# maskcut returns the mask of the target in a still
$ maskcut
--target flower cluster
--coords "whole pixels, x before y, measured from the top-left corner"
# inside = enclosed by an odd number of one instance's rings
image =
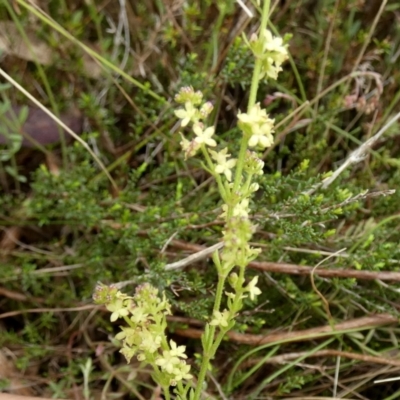
[[[238,296],[240,303],[243,298],[249,297],[253,302],[256,297],[262,293],[260,289],[256,285],[258,281],[258,276],[255,276],[244,288],[242,285],[243,282],[235,272],[234,272],[229,275],[229,283],[232,288],[236,293],[228,292],[224,292],[228,299],[227,303],[228,309],[226,309],[221,312],[215,310],[209,325],[227,329],[230,329],[234,324],[233,319],[235,315],[235,300]]]
[[[137,287],[134,296],[129,296],[121,292],[113,285],[109,286],[98,284],[93,295],[94,301],[99,304],[104,304],[111,313],[110,321],[115,321],[120,318],[124,319],[128,326],[122,326],[120,331],[115,338],[123,343],[121,351],[128,363],[135,354],[138,360],[152,365],[155,370],[155,375],[163,386],[176,385],[179,381],[191,379],[190,366],[186,364],[185,346],[178,346],[171,340],[169,346],[165,336],[166,322],[166,315],[171,314],[170,306],[164,295],[161,299],[158,295],[158,290],[149,284],[144,284]]]
[[[214,310],[209,325],[226,331],[232,328],[234,324],[234,318],[242,306],[242,299],[248,297],[253,301],[261,292],[257,285],[257,277],[246,285],[243,274],[238,275],[231,272],[236,266],[243,270],[260,252],[260,249],[251,248],[249,242],[255,229],[249,217],[250,209],[250,200],[253,193],[259,189],[259,184],[253,181],[253,177],[263,174],[264,162],[258,158],[257,154],[248,150],[242,156],[242,169],[241,176],[233,183],[233,168],[237,167],[238,160],[230,156],[227,146],[220,151],[213,150],[218,145],[214,137],[214,128],[205,126],[203,121],[213,109],[210,102],[203,103],[203,97],[201,92],[196,92],[190,87],[183,87],[174,99],[179,103],[184,104],[184,108],[179,109],[174,113],[181,121],[181,126],[185,127],[191,124],[194,138],[190,141],[180,132],[182,138],[181,145],[187,158],[195,155],[200,148],[206,160],[208,168],[216,177],[225,203],[222,207],[223,212],[220,217],[226,221],[223,233],[224,248],[220,256],[215,254],[217,267],[222,276],[236,276],[236,279],[229,278],[233,292],[225,292],[227,298],[227,308],[222,311]],[[273,139],[272,135],[274,120],[270,119],[259,103],[251,107],[248,113],[238,113],[239,127],[243,133],[243,139],[247,146],[263,149],[272,145]],[[166,360],[162,365],[168,365],[172,368],[166,352]]]
[[[185,155],[185,159],[192,157],[201,149],[203,152],[208,148],[216,147],[217,143],[213,137],[215,132],[214,127],[205,125],[204,121],[211,113],[213,109],[211,102],[203,102],[203,94],[199,91],[194,91],[192,87],[183,87],[175,97],[176,101],[184,105],[184,107],[175,111],[175,115],[181,120],[181,126],[185,127],[191,124],[194,135],[193,140],[188,140],[181,131],[180,134],[182,139],[180,143]],[[223,174],[229,182],[232,178],[232,170],[235,166],[238,160],[231,158],[227,148],[220,151],[209,150],[212,158],[216,163],[210,167],[215,174],[219,175]]]
[[[260,79],[265,76],[270,78],[276,80],[280,71],[282,70],[281,66],[288,58],[287,45],[283,44],[283,39],[279,37],[274,37],[269,30],[265,29],[259,37],[255,34],[251,35],[249,46],[256,58],[262,59]]]
[[[227,180],[230,181],[232,180],[232,168],[236,166],[237,160],[232,158],[228,159],[229,156],[230,158],[230,154],[227,153],[228,149],[224,147],[224,149],[218,152],[211,150],[210,151],[211,156],[215,160],[217,164],[215,168],[215,172],[219,174],[224,174]]]
[[[189,365],[183,360],[187,358],[185,351],[185,346],[177,346],[175,342],[172,339],[170,342],[171,350],[165,350],[162,352],[162,356],[157,357],[155,362],[167,376],[171,376],[169,383],[169,385],[174,386],[180,381],[185,380],[192,379],[192,375],[189,373],[190,369],[190,365]]]
[[[257,147],[263,149],[271,146],[273,142],[273,138],[272,134],[273,130],[274,120],[269,118],[265,110],[266,109],[261,109],[259,102],[252,107],[248,113],[238,113],[238,125],[242,130],[249,138],[248,145],[250,147]]]

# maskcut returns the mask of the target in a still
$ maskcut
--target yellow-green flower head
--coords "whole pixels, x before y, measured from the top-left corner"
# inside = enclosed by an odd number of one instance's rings
[[[270,120],[270,122],[261,125],[253,126],[253,133],[248,142],[249,147],[259,147],[263,149],[269,147],[273,144],[273,138],[272,134],[273,120]]]
[[[203,124],[199,123],[198,123],[193,126],[193,130],[196,136],[195,141],[199,144],[203,144],[211,147],[215,147],[217,144],[215,140],[211,138],[214,134],[214,127],[209,127],[205,129],[203,129]]]
[[[182,104],[188,102],[192,103],[194,105],[198,105],[202,102],[203,96],[203,94],[199,91],[194,91],[193,87],[189,86],[185,86],[187,87],[182,87],[179,92],[175,96],[175,101]]]
[[[255,57],[261,60],[261,69],[259,78],[261,79],[265,76],[270,78],[276,80],[280,71],[282,70],[281,66],[288,58],[288,54],[287,45],[284,43],[282,38],[273,36],[269,30],[265,29],[259,37],[255,34],[252,35],[248,44]]]
[[[260,104],[261,103],[256,103],[250,110],[248,113],[239,113],[237,117],[239,121],[245,125],[253,126],[254,125],[258,125],[264,123],[267,119],[268,121],[268,116],[265,109],[261,109]]]
[[[283,39],[280,37],[274,37],[269,30],[265,29],[264,32],[264,51],[272,53],[271,57],[277,64],[281,64],[288,59],[288,53],[286,45],[283,43]]]
[[[121,347],[120,353],[123,354],[127,361],[127,363],[129,363],[131,359],[136,353],[136,349],[131,348],[127,347],[123,347],[122,349]]]
[[[248,174],[261,175],[263,174],[264,162],[264,161],[259,158],[255,152],[247,150],[245,158],[244,169]]]
[[[155,360],[156,365],[160,366],[162,370],[170,374],[172,374],[174,370],[175,367],[180,363],[180,359],[177,357],[172,355],[170,351],[166,350],[165,352],[164,350],[162,356],[160,356]]]
[[[125,300],[116,298],[112,303],[106,305],[107,310],[112,312],[110,319],[113,322],[122,317],[127,316],[129,315],[129,311],[127,307],[126,308]]]
[[[96,304],[107,304],[113,302],[116,297],[118,292],[118,288],[114,285],[107,286],[99,282],[96,286],[93,295],[93,299]]]
[[[177,346],[177,344],[172,340],[170,340],[170,348],[171,346],[170,355],[173,356],[174,356],[186,359],[187,357],[187,355],[185,353],[185,351],[186,347],[182,345],[183,346]]]
[[[196,155],[197,151],[201,148],[201,144],[200,144],[194,140],[190,141],[186,139],[182,133],[180,133],[182,139],[180,143],[181,147],[185,154],[185,160],[192,157]]]
[[[139,347],[140,347],[141,350],[148,352],[152,354],[156,352],[161,346],[161,343],[162,339],[160,335],[155,336],[150,333],[145,333],[147,334],[142,335],[142,341]],[[143,333],[145,332],[144,330]]]
[[[180,119],[182,120],[181,122],[181,126],[183,127],[187,126],[190,122],[194,122],[198,120],[197,114],[199,113],[198,109],[194,107],[193,103],[189,102],[185,102],[185,108],[183,109],[179,109],[175,111],[175,115]]]
[[[193,377],[194,376],[189,373],[191,367],[183,360],[181,360],[180,364],[173,371],[174,376],[174,380],[177,382],[184,380],[189,380],[193,378]]]
[[[269,118],[265,110],[266,109],[261,109],[259,102],[250,109],[248,113],[238,113],[238,126],[243,130],[244,134],[249,136],[249,140],[248,145],[251,147],[258,147],[263,148],[270,147],[273,142],[273,136],[272,136],[274,120]]]
[[[222,311],[224,312],[214,311],[212,320],[210,323],[210,325],[215,326],[228,327],[229,311],[227,310]]]
[[[227,153],[228,149],[224,147],[224,149],[218,152],[211,150],[210,151],[211,156],[215,160],[217,164],[215,168],[215,172],[218,174],[224,174],[229,182],[232,180],[232,168],[236,165],[237,161],[237,159],[227,159],[231,155]]]
[[[255,276],[249,283],[246,288],[246,292],[247,290],[249,292],[249,296],[251,300],[254,300],[256,296],[260,295],[262,293],[261,291],[256,285],[258,281],[258,276]]]
[[[138,285],[135,290],[135,299],[138,301],[145,301],[157,299],[158,295],[158,289],[148,283],[143,283],[145,284]]]
[[[200,109],[200,113],[203,119],[207,117],[212,112],[213,108],[213,104],[209,101],[205,103],[204,103],[202,107]]]
[[[120,332],[114,337],[118,340],[124,341],[124,345],[128,345],[129,347],[133,347],[138,345],[139,343],[140,345],[140,329],[136,328],[126,327],[122,326],[121,328],[121,332]]]

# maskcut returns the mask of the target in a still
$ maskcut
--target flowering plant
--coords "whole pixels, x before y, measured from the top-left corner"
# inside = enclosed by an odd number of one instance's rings
[[[170,385],[182,387],[182,380],[192,379],[190,372],[190,365],[186,364],[185,346],[178,346],[172,340],[168,343],[165,333],[166,325],[166,316],[171,314],[170,306],[164,295],[160,299],[157,289],[146,283],[137,287],[134,296],[129,296],[119,291],[115,285],[108,286],[100,284],[96,287],[93,297],[95,302],[99,304],[104,304],[111,313],[111,322],[121,318],[125,320],[127,327],[121,327],[121,332],[116,335],[116,339],[121,341],[122,345],[121,353],[125,356],[128,363],[134,355],[140,361],[149,364],[153,367],[153,377],[166,391]]]
[[[148,284],[138,287],[133,297],[123,294],[115,287],[98,286],[94,296],[96,301],[105,305],[111,313],[111,320],[123,319],[127,324],[116,337],[122,342],[122,351],[128,362],[134,356],[153,367],[153,378],[163,387],[165,399],[170,399],[169,386],[175,386],[175,392],[179,399],[200,399],[207,370],[224,336],[235,324],[235,319],[243,304],[243,299],[247,297],[254,301],[261,291],[257,286],[258,277],[254,277],[250,282],[246,282],[245,274],[246,266],[257,257],[261,250],[250,246],[249,242],[256,228],[249,218],[251,197],[258,189],[257,177],[263,174],[264,163],[258,156],[257,151],[271,146],[273,142],[274,122],[255,100],[259,82],[263,78],[276,79],[281,69],[281,65],[288,57],[287,49],[281,38],[275,37],[266,29],[269,1],[264,1],[260,35],[253,35],[247,43],[256,58],[249,101],[247,111],[238,113],[238,126],[242,132],[240,150],[237,158],[232,157],[227,148],[218,149],[214,126],[207,126],[207,117],[211,114],[213,107],[211,103],[203,100],[203,94],[190,87],[183,87],[175,97],[176,102],[182,105],[174,114],[181,120],[181,127],[191,131],[187,134],[180,132],[181,139],[180,143],[186,160],[201,153],[205,161],[205,169],[215,178],[223,202],[221,218],[224,222],[223,239],[224,246],[222,250],[213,252],[213,260],[219,276],[212,315],[202,337],[203,354],[196,384],[191,383],[190,365],[186,364],[185,346],[178,346],[172,341],[168,342],[165,334],[166,324],[166,315],[170,314],[170,307],[164,295],[159,296],[157,290]]]

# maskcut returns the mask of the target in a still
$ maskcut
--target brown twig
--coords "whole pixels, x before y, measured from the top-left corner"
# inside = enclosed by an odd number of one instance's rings
[[[45,301],[43,300],[45,299],[34,297],[28,296],[18,292],[12,291],[2,287],[0,287],[0,296],[3,296],[13,300],[20,301],[32,301],[40,303]]]
[[[367,280],[372,280],[376,279],[381,280],[385,280],[400,281],[400,272],[382,271],[367,271],[337,268],[338,269],[318,269],[314,271],[314,274],[326,278],[333,278],[337,277],[342,278],[351,278]],[[252,268],[264,271],[300,275],[311,275],[313,267],[307,266],[302,266],[293,264],[269,262],[252,262],[248,265]]]
[[[40,397],[34,397],[28,396],[30,397],[24,396],[14,395],[12,394],[0,393],[0,400],[51,400]]]
[[[78,311],[91,310],[94,308],[99,308],[99,310],[102,306],[95,305],[91,304],[86,304],[88,305],[82,305],[77,307],[63,308],[45,308],[29,309],[17,311],[12,311],[1,314],[0,315],[0,319],[2,319],[27,313],[41,313],[50,312],[54,313],[61,312],[73,312]]]
[[[312,358],[321,357],[340,357],[367,362],[386,365],[400,366],[400,359],[395,359],[387,357],[379,357],[356,353],[346,351],[342,351],[331,349],[325,349],[306,355],[310,352],[294,352],[271,357],[263,362],[270,364],[282,364],[295,359],[302,357],[307,356],[307,358],[314,357]],[[254,358],[256,359],[251,359],[241,365],[240,368],[243,369],[250,367],[259,363],[263,359],[259,358]]]
[[[384,281],[400,281],[400,272],[382,271],[367,271],[338,268],[336,269],[317,269],[314,271],[314,275],[327,278],[351,278],[367,280],[372,280],[376,279]],[[296,275],[311,275],[314,267],[308,266],[302,266],[294,264],[271,262],[260,262],[254,261],[249,264],[249,268],[252,268],[268,272],[272,272]],[[195,252],[204,251],[205,247],[203,246],[176,240],[174,240],[170,243],[175,247],[183,250],[187,250]]]
[[[309,329],[296,331],[262,335],[260,334],[250,334],[233,332],[233,331],[226,333],[230,340],[238,343],[250,345],[259,345],[277,342],[278,343],[287,342],[306,341],[331,335],[345,331],[360,330],[378,326],[396,323],[398,322],[398,318],[389,314],[379,314],[370,316],[354,319],[336,324],[333,330],[330,325],[326,325]],[[173,332],[185,337],[196,338],[200,338],[203,333],[202,330],[188,328],[190,329],[177,329]]]

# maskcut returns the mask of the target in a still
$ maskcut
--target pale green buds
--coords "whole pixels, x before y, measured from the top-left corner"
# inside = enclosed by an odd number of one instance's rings
[[[204,103],[202,107],[200,109],[200,114],[201,114],[203,119],[207,118],[211,113],[213,109],[213,106],[211,102],[209,101],[205,103]]]
[[[264,162],[258,157],[256,153],[251,151],[247,151],[246,154],[244,165],[244,171],[249,174],[254,175],[261,175],[263,174]]]
[[[175,101],[182,104],[185,103],[189,102],[193,104],[194,105],[198,105],[202,102],[203,96],[203,94],[199,91],[194,91],[193,87],[189,86],[185,87],[182,87],[179,92],[175,97]]]

